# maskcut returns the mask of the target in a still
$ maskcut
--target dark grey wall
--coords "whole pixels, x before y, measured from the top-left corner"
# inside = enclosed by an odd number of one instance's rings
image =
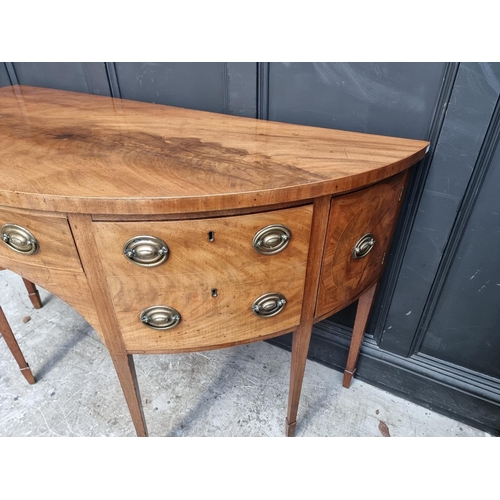
[[[24,85],[29,85],[67,90],[105,95],[110,95],[110,91],[105,67],[103,63],[6,63],[12,82]]]
[[[464,229],[441,289],[419,350],[428,355],[450,362],[500,380],[500,267],[499,262],[500,238],[500,148],[497,144],[495,152],[470,213],[470,217]]]
[[[423,139],[428,137],[431,123],[444,70],[444,63],[418,64],[400,63],[396,64],[366,63],[272,63],[270,67],[269,84],[269,119],[280,121],[378,134]]]
[[[0,63],[0,85],[18,84],[45,87],[119,97],[130,99],[250,117],[256,117],[256,63],[144,63]]]
[[[116,73],[119,90],[122,98],[145,101],[216,112],[233,114],[250,117],[256,117],[256,63],[116,63]]]
[[[6,69],[5,64],[0,64],[0,87],[2,87],[10,85],[10,82],[8,74]]]
[[[500,93],[500,64],[465,63],[460,65],[450,98],[447,111],[435,149],[409,242],[380,344],[383,348],[404,356],[411,354],[415,343],[414,334],[417,330],[424,308],[455,221],[456,215],[472,175]]]
[[[431,153],[414,169],[386,269],[362,349],[357,377],[465,422],[495,433],[500,432],[500,227],[499,217],[500,155],[498,144],[500,135],[500,63],[226,63],[0,63],[0,86],[20,83],[106,95],[251,117],[379,134],[431,140]],[[344,367],[356,305],[318,325],[313,332],[310,357],[337,369]],[[273,342],[289,349],[291,339],[285,335]]]

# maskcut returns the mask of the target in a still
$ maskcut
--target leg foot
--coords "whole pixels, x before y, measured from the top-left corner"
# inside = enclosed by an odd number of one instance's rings
[[[345,369],[343,378],[343,382],[342,384],[344,388],[349,388],[351,384],[354,373],[347,370],[346,371]]]
[[[288,421],[288,419],[286,419],[285,426],[285,433],[286,437],[294,437],[295,435],[296,426],[297,422],[296,421],[290,424]]]
[[[310,336],[312,328],[300,329],[293,334],[291,368],[288,407],[286,422],[286,434],[289,438],[294,435],[296,425],[299,401],[306,364],[309,345]]]
[[[39,309],[42,307],[42,303],[39,294],[38,289],[37,289],[35,284],[23,278],[23,281],[28,292],[29,297],[35,309]]]
[[[355,372],[359,356],[362,341],[369,315],[373,302],[377,285],[375,283],[371,288],[366,291],[359,299],[357,311],[349,350],[344,377],[343,386],[348,388]]]
[[[35,380],[29,367],[21,351],[3,311],[0,306],[0,331],[8,347],[15,359],[23,375],[30,384],[34,384]]]
[[[319,285],[324,244],[326,236],[331,200],[329,196],[315,199],[312,225],[315,229],[311,235],[308,258],[300,324],[297,330],[293,333],[289,390],[286,431],[286,436],[293,436],[295,432],[299,402],[313,324],[317,293]]]
[[[138,437],[147,437],[148,433],[144,415],[134,363],[132,354],[111,354],[112,359],[131,415],[136,432]]]
[[[21,372],[29,384],[34,384],[37,382],[36,381],[28,365],[26,368],[21,368]]]

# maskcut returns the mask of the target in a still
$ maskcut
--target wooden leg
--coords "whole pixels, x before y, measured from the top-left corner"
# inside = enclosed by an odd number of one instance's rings
[[[31,282],[24,278],[23,277],[23,281],[28,292],[29,296],[30,299],[35,309],[39,309],[42,307],[42,303],[37,289],[35,284]]]
[[[13,355],[23,375],[30,384],[34,384],[36,382],[30,369],[21,351],[12,331],[3,311],[0,306],[0,332],[6,342],[9,349]]]
[[[88,282],[95,304],[100,326],[100,333],[104,336],[105,344],[109,351],[130,411],[134,426],[139,437],[146,437],[148,434],[141,401],[134,363],[132,355],[126,353],[126,349],[120,331],[113,304],[106,283],[106,274],[102,265],[101,258],[97,250],[97,244],[94,237],[95,225],[90,214],[70,214],[69,220],[73,235],[77,244],[81,260],[86,273]]]
[[[375,284],[359,298],[356,316],[350,346],[346,368],[344,372],[343,385],[345,388],[349,388],[354,374],[355,372],[362,341],[369,315],[373,302],[377,285]]]
[[[148,433],[142,405],[133,356],[128,354],[111,354],[112,359],[123,391],[128,405],[136,432],[138,437],[147,437]]]
[[[319,283],[324,244],[326,233],[331,200],[329,196],[325,196],[314,201],[314,206],[312,226],[316,229],[311,234],[308,258],[300,326],[293,334],[289,393],[285,432],[287,437],[294,437],[296,428],[298,407],[313,325],[317,294]]]
[[[293,333],[292,345],[291,368],[289,394],[285,433],[287,437],[293,437],[295,434],[297,414],[298,410],[300,396],[305,369],[309,347],[310,337],[311,337],[312,325],[310,329],[299,330]]]

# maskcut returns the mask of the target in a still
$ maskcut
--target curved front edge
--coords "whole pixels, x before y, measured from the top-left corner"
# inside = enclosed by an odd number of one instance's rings
[[[78,312],[91,326],[99,335],[102,340],[104,341],[94,304],[91,296],[86,277],[83,273],[74,273],[34,266],[21,266],[8,262],[0,262],[0,266],[15,273],[28,280],[38,285],[65,302]]]
[[[331,205],[315,318],[319,320],[337,312],[353,302],[380,278],[399,212],[404,187],[406,183],[407,173],[405,172],[376,185],[348,195],[333,198]],[[368,241],[369,247],[365,246]]]

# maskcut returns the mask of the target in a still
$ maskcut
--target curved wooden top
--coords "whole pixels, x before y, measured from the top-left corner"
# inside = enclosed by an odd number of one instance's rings
[[[114,214],[180,213],[233,209],[276,204],[309,199],[326,194],[350,191],[391,176],[411,166],[425,155],[427,142],[287,124],[64,91],[22,86],[0,88],[0,205],[48,211]]]

